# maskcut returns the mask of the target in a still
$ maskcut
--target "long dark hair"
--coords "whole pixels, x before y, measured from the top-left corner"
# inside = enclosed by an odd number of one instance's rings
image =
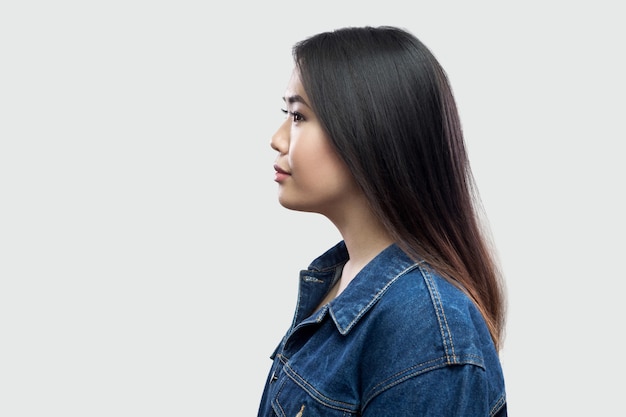
[[[481,206],[468,158],[456,105],[446,73],[426,46],[408,31],[394,27],[349,27],[314,35],[294,45],[293,56],[310,103],[338,152],[363,190],[373,210],[403,250],[416,259],[424,259],[431,267],[467,293],[475,303],[485,319],[497,349],[502,341],[505,321],[505,305],[503,284]]]

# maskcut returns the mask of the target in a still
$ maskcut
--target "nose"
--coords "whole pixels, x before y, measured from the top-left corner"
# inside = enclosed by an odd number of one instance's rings
[[[278,129],[272,136],[270,143],[270,147],[281,154],[287,154],[289,147],[289,120],[285,120]]]

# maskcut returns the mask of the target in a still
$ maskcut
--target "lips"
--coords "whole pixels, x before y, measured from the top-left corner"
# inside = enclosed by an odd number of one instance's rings
[[[282,168],[276,164],[274,166],[275,171],[275,176],[274,181],[280,183],[290,176],[290,173]]]
[[[278,165],[274,165],[275,172],[279,174],[289,175],[291,174],[287,171],[283,169],[279,166]]]

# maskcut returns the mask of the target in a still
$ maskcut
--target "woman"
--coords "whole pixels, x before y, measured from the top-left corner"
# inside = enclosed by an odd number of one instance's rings
[[[295,65],[284,96],[286,119],[273,136],[270,144],[278,153],[274,166],[280,204],[289,209],[319,213],[330,219],[343,238],[300,273],[299,296],[293,323],[276,349],[258,413],[259,417],[272,416],[507,416],[505,386],[498,354],[504,331],[504,296],[499,272],[484,229],[479,222],[480,213],[455,102],[445,73],[429,50],[411,33],[395,27],[344,28],[316,35],[295,44],[293,51]]]

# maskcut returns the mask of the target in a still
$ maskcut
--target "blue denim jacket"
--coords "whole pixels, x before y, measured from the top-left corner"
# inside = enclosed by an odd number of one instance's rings
[[[299,295],[293,323],[272,356],[273,362],[260,404],[258,416],[305,417],[374,416],[378,417],[455,416],[506,416],[505,386],[500,361],[482,316],[466,295],[420,262],[413,261],[396,245],[389,246],[367,265],[338,297],[318,310],[314,311],[338,277],[348,256],[344,243],[340,243],[312,262],[308,269],[300,273]]]

